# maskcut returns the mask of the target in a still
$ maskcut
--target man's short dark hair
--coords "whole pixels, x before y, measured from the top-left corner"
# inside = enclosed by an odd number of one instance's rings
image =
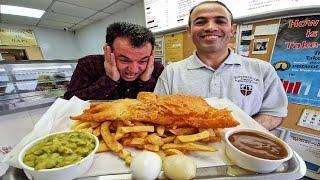
[[[190,9],[189,14],[188,25],[191,26],[191,15],[195,8],[203,4],[211,3],[220,5],[224,7],[230,14],[231,20],[231,24],[233,21],[233,15],[229,8],[223,3],[219,1],[204,1],[191,8],[191,11]]]
[[[126,22],[116,22],[111,24],[107,27],[106,34],[106,43],[110,46],[112,47],[114,40],[118,37],[122,37],[127,38],[131,41],[130,42],[133,47],[139,47],[143,46],[147,42],[151,43],[153,50],[155,43],[155,38],[153,34],[150,30],[143,26]]]

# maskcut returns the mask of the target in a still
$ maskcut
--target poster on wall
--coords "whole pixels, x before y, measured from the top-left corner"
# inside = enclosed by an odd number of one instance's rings
[[[301,115],[299,120],[298,123],[299,126],[305,127],[319,131],[320,131],[320,111],[308,109],[304,109],[304,110]]]
[[[165,56],[165,60],[168,62],[173,62],[178,61],[183,59],[183,33],[181,32],[178,33],[170,34],[164,36],[164,42]]]
[[[163,38],[162,36],[160,37],[156,37],[155,40],[155,44],[154,48],[155,52],[155,56],[163,56]]]
[[[280,25],[272,57],[270,62],[275,68],[282,82],[287,94],[289,102],[299,104],[315,106],[320,106],[320,31],[319,33],[320,25],[320,15],[315,15],[313,16],[309,16],[281,19]]]
[[[306,163],[307,167],[308,170],[319,175],[317,176],[320,177],[319,170],[320,172],[320,138],[316,136],[310,135],[305,134],[292,131],[288,131],[288,132],[285,138],[286,143],[296,152],[301,156]]]
[[[262,39],[254,39],[252,51],[252,54],[265,54],[267,53],[267,49],[269,41],[269,38],[264,38]]]
[[[238,54],[242,55],[243,56],[248,57],[249,55],[249,47],[250,43],[253,38],[252,28],[253,28],[252,24],[248,25],[241,25],[240,28],[240,35],[241,39],[240,40],[240,44],[238,50]]]

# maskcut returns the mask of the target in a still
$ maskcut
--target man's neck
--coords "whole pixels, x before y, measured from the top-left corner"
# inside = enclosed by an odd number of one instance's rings
[[[202,62],[208,66],[212,67],[214,69],[218,69],[221,64],[225,61],[229,54],[229,50],[227,49],[227,50],[222,52],[218,52],[206,53],[208,52],[203,53],[196,51],[197,55]]]

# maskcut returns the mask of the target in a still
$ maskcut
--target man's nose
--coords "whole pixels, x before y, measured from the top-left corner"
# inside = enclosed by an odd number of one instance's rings
[[[205,30],[211,30],[209,31],[216,30],[217,30],[217,26],[215,22],[210,21],[206,23]]]
[[[138,73],[139,71],[139,67],[137,63],[133,63],[129,65],[129,70],[133,73]]]

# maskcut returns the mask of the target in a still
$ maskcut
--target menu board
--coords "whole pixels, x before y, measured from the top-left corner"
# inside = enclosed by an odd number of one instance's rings
[[[144,4],[146,20],[146,27],[151,29],[151,31],[156,32],[162,31],[179,27],[187,25],[188,19],[189,10],[194,6],[203,1],[204,0],[144,0]]]
[[[144,6],[146,21],[146,27],[151,29],[151,31],[156,32],[164,31],[177,28],[186,26],[188,22],[189,10],[194,6],[205,0],[144,0]],[[298,9],[303,9],[320,7],[320,1],[312,0],[242,0],[241,3],[237,3],[233,0],[219,0],[222,2],[230,9],[234,17],[234,19],[238,19],[268,13]]]

